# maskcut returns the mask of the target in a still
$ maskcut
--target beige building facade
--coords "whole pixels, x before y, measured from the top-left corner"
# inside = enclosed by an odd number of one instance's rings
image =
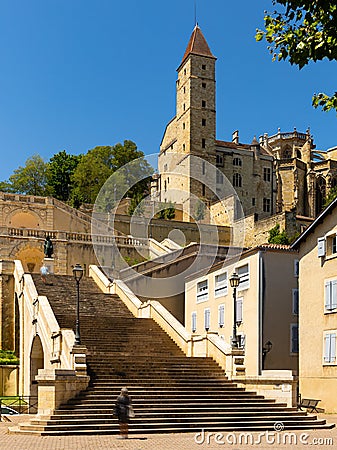
[[[336,398],[337,386],[337,371],[336,348],[337,326],[337,248],[336,244],[337,228],[337,199],[329,205],[294,243],[292,247],[299,250],[300,261],[299,267],[299,391],[303,398],[320,399],[319,407],[324,408],[326,412],[337,413],[337,402]]]
[[[225,343],[230,344],[233,336],[234,307],[233,290],[230,285],[230,277],[234,271],[240,276],[240,283],[236,293],[236,310],[237,332],[239,340],[239,347],[244,350],[244,362],[243,373],[249,377],[256,377],[261,374],[263,370],[291,370],[295,376],[298,370],[298,288],[297,268],[298,254],[285,246],[267,245],[251,249],[243,253],[239,260],[220,263],[213,266],[208,274],[187,280],[185,292],[185,317],[186,329],[196,335],[202,335],[206,333],[214,333],[222,337]]]

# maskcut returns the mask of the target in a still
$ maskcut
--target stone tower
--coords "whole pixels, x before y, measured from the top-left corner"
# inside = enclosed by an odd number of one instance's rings
[[[167,126],[162,141],[160,148],[159,162],[161,201],[170,201],[183,205],[185,220],[189,220],[188,216],[193,214],[196,199],[190,199],[190,193],[208,203],[213,200],[215,189],[215,173],[211,177],[202,161],[194,161],[191,155],[199,157],[215,166],[216,161],[215,140],[216,132],[215,85],[215,64],[216,60],[207,43],[200,28],[197,24],[193,31],[180,65],[177,70],[178,77],[176,84],[176,115]],[[211,185],[212,189],[207,188]]]

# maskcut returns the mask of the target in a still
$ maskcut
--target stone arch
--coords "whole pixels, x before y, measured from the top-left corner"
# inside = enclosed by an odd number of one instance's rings
[[[292,151],[291,147],[287,146],[283,149],[282,154],[282,159],[291,159],[292,157]]]
[[[14,247],[12,249],[9,256],[14,259],[17,259],[21,261],[25,272],[34,273],[38,273],[42,264],[44,257],[44,253],[41,244],[35,244],[35,245],[30,242],[21,243]]]
[[[41,228],[42,220],[40,216],[32,210],[28,209],[24,210],[25,209],[16,209],[7,217],[6,224],[7,226],[15,228],[28,228],[37,229]]]
[[[40,338],[37,334],[33,339],[31,347],[30,358],[30,394],[32,402],[37,403],[38,391],[38,386],[35,380],[35,376],[38,374],[38,370],[44,368],[44,355],[43,346]]]

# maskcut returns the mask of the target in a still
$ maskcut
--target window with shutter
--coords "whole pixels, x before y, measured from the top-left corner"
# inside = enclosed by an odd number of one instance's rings
[[[238,274],[240,279],[240,283],[238,287],[238,290],[241,290],[249,288],[249,266],[248,264],[244,264],[246,265],[240,267],[236,269],[237,274]]]
[[[236,321],[237,323],[241,323],[243,320],[243,299],[244,298],[240,297],[236,299]]]
[[[325,281],[325,311],[332,311],[337,309],[337,280],[328,280],[330,281]]]
[[[197,314],[196,312],[192,312],[192,319],[191,324],[192,332],[195,332],[197,328]]]
[[[204,327],[207,332],[210,328],[210,309],[208,308],[204,310]]]
[[[325,255],[325,238],[323,237],[319,238],[318,238],[317,242],[318,252],[318,257],[324,257]]]
[[[291,353],[298,353],[299,342],[298,339],[298,324],[291,324]]]
[[[299,305],[299,290],[297,289],[293,289],[292,292],[293,301],[292,304],[293,306],[292,311],[294,315],[298,315]]]
[[[297,260],[294,260],[294,276],[297,277],[299,276],[299,260],[295,259]]]
[[[227,295],[228,291],[228,287],[227,272],[215,276],[215,297],[219,297],[222,296]]]
[[[220,306],[219,304],[218,311],[218,319],[219,327],[223,327],[224,325],[224,308],[225,308],[223,304],[221,304]]]
[[[336,331],[332,331],[334,332],[326,332],[324,336],[324,363],[329,364],[336,364]]]
[[[208,280],[205,280],[198,283],[197,284],[197,303],[201,302],[209,300],[208,299]]]

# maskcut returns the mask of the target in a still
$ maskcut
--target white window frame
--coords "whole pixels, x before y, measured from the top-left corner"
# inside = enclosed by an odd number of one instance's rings
[[[204,311],[204,328],[205,330],[209,330],[210,328],[210,315],[211,313],[210,308],[205,308]]]
[[[241,265],[237,267],[236,268],[235,270],[237,274],[238,274],[240,279],[240,283],[237,289],[239,291],[245,290],[249,288],[250,286],[250,263],[248,262],[246,263]],[[248,267],[248,278],[246,274],[244,275],[240,275],[239,273],[239,269],[246,266]],[[244,282],[242,282],[242,279],[244,279]]]
[[[227,271],[214,276],[214,294],[215,298],[216,298],[228,295],[228,273]],[[222,277],[225,276],[225,280],[218,281],[217,278]]]
[[[293,354],[298,354],[299,352],[299,328],[298,323],[294,323],[290,324],[290,353]],[[293,345],[294,339],[294,332],[295,328],[297,331],[297,351],[294,351]]]
[[[326,235],[325,238],[325,255],[328,257],[336,257],[337,255],[337,235],[335,231],[334,232]]]
[[[197,329],[197,312],[195,311],[194,310],[191,314],[191,328],[192,332],[195,332]]]
[[[246,337],[247,336],[243,333],[239,333],[237,334],[238,342],[238,348],[243,349],[245,349]]]
[[[336,354],[336,348],[337,330],[327,330],[329,331],[324,331],[323,338],[323,362],[322,360],[323,365],[337,365]]]
[[[299,307],[299,290],[297,287],[296,289],[292,289],[292,312],[294,315],[298,315]]]
[[[325,313],[332,313],[337,312],[337,279],[328,279],[330,280],[325,280],[324,285],[324,309]]]
[[[223,328],[225,323],[225,306],[224,304],[220,304],[218,307],[218,324],[220,328]]]
[[[236,311],[236,322],[237,324],[241,324],[243,321],[243,297],[237,297],[236,300],[236,305],[235,303]]]
[[[197,303],[201,303],[209,300],[209,284],[208,279],[206,279],[198,282],[197,281],[196,290],[197,288],[196,297],[196,301]],[[203,284],[206,283],[206,287],[201,287],[202,283]]]

